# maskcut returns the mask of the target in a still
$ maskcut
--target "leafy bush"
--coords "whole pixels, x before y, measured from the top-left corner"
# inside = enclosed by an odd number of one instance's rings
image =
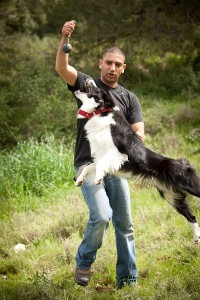
[[[195,58],[189,57],[183,54],[182,55],[174,53],[167,52],[161,56],[157,53],[152,53],[148,52],[144,54],[141,53],[141,57],[137,57],[134,59],[130,56],[127,57],[127,69],[125,73],[123,78],[124,82],[128,82],[128,87],[133,90],[133,83],[134,85],[134,89],[141,91],[145,94],[149,94],[158,96],[164,98],[175,97],[173,96],[181,95],[186,97],[199,93],[200,81],[200,73],[195,71],[193,66]]]
[[[17,40],[13,42],[14,54],[11,59],[13,64],[12,70],[10,66],[10,78],[8,74],[4,75],[4,79],[0,78],[1,83],[3,83],[3,87],[0,92],[0,103],[1,107],[0,118],[0,147],[4,149],[16,145],[16,142],[32,137],[39,139],[44,135],[53,133],[57,139],[71,140],[71,137],[75,134],[76,122],[76,105],[73,96],[67,89],[61,78],[57,76],[54,69],[55,63],[55,52],[52,50],[54,46],[54,40],[51,36],[42,40],[36,37],[20,36]]]

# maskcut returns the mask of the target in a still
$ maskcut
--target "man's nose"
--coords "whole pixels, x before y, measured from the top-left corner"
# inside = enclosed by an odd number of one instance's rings
[[[115,63],[112,63],[110,66],[110,70],[115,71]]]

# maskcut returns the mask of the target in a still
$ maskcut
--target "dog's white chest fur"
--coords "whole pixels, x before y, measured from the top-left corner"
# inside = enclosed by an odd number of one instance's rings
[[[111,135],[110,126],[111,124],[115,124],[115,122],[112,118],[112,114],[107,115],[109,116],[103,117],[97,116],[93,117],[86,123],[85,128],[87,135],[88,140],[90,141],[91,153],[94,158],[97,156],[105,155],[105,152],[110,149],[115,147]],[[102,145],[105,145],[104,149],[102,149]]]
[[[117,172],[124,162],[128,160],[128,155],[120,153],[114,144],[112,136],[111,131],[110,125],[115,123],[112,112],[107,116],[103,117],[99,115],[91,118],[85,125],[85,129],[87,133],[87,137],[90,143],[91,153],[95,163],[99,165],[103,164],[102,165],[105,171],[104,176],[106,172],[107,173]]]

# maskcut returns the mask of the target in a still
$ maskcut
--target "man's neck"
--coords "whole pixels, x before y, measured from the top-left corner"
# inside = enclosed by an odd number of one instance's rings
[[[118,82],[112,82],[114,83],[105,81],[104,80],[101,76],[100,80],[106,85],[112,88],[116,88],[118,84]]]

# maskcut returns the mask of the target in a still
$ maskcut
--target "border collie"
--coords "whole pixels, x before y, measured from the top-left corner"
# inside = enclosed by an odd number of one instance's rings
[[[194,240],[195,243],[200,243],[200,228],[195,217],[190,210],[186,197],[186,192],[195,196],[200,197],[200,177],[195,170],[186,159],[172,159],[156,153],[145,147],[138,135],[134,133],[130,125],[116,106],[114,102],[103,90],[98,88],[92,79],[86,80],[87,94],[76,90],[75,96],[82,101],[82,105],[77,114],[77,118],[88,118],[85,128],[90,145],[93,163],[82,168],[77,176],[75,184],[77,186],[81,185],[87,177],[94,177],[95,184],[100,184],[107,173],[119,173],[124,176],[137,176],[151,180],[158,190],[161,196],[165,199],[181,214],[189,221],[193,228]]]

